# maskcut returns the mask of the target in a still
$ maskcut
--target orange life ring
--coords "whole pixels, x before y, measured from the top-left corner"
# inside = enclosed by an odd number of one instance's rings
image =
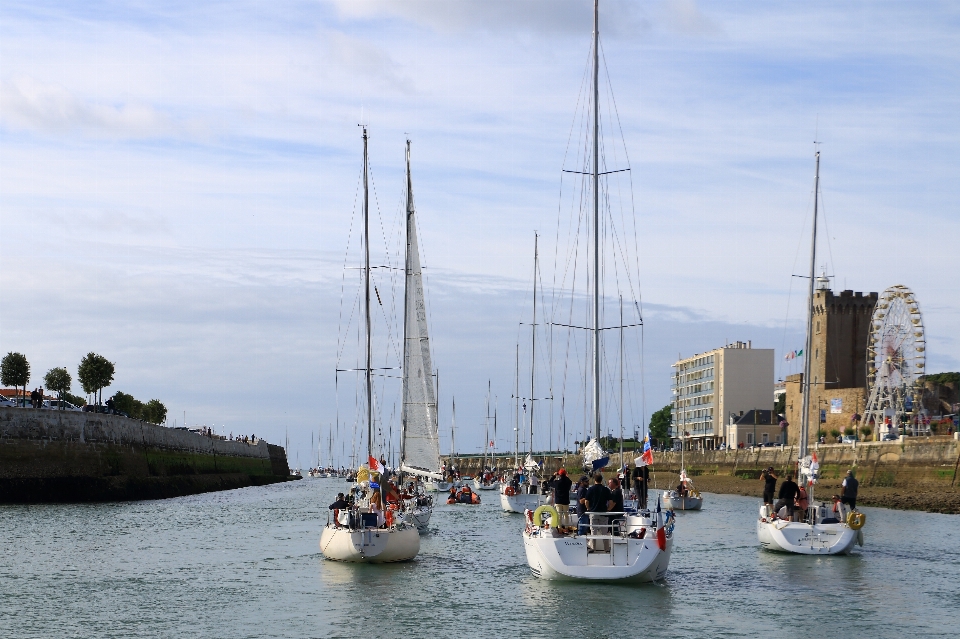
[[[514,496],[516,495],[516,491],[514,487],[512,486],[507,486],[504,491],[505,496]]]

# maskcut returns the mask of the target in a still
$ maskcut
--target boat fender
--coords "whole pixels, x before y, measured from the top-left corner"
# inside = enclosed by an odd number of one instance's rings
[[[857,531],[857,544],[861,547],[863,547],[864,543],[864,536],[862,530],[862,529],[858,530]]]
[[[866,518],[864,513],[854,511],[849,514],[847,518],[847,524],[851,529],[855,530],[859,530],[864,526]]]
[[[504,491],[505,496],[514,496],[516,495],[516,491],[513,486],[507,486]]]
[[[538,507],[533,514],[533,521],[535,525],[542,526],[542,516],[544,513],[548,513],[550,517],[550,523],[551,527],[556,528],[559,526],[559,516],[558,512],[554,506],[547,504],[545,504]]]
[[[656,533],[657,545],[661,551],[666,551],[666,534],[665,529],[661,527],[657,529]]]

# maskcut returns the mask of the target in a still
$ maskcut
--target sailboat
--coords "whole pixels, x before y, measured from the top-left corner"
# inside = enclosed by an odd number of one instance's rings
[[[425,479],[424,484],[425,489],[429,492],[447,492],[453,486],[453,482],[448,480],[451,474],[449,469],[443,468],[445,476],[442,479],[436,480],[429,478]],[[455,397],[452,400],[451,426],[450,463],[453,465],[455,445]]]
[[[351,490],[348,507],[334,512],[321,533],[319,542],[321,553],[328,559],[347,562],[366,563],[385,563],[412,560],[420,551],[420,536],[415,525],[395,516],[392,510],[385,510],[383,525],[377,512],[363,512],[364,504],[370,505],[375,493],[379,493],[379,502],[383,505],[383,489],[372,480],[376,479],[371,471],[377,471],[379,465],[373,454],[373,406],[371,318],[371,276],[369,232],[368,149],[367,129],[363,126],[363,209],[365,366],[362,370],[365,380],[367,440],[367,457],[371,464],[362,464],[357,471],[357,482]]]
[[[762,547],[768,550],[814,555],[826,555],[847,554],[857,545],[863,546],[864,540],[862,527],[865,523],[865,514],[855,511],[847,512],[845,506],[839,505],[840,511],[835,513],[828,503],[814,501],[814,489],[819,473],[819,464],[815,453],[808,456],[808,448],[811,392],[811,358],[813,334],[814,299],[820,152],[816,150],[815,192],[812,231],[806,330],[806,352],[802,385],[802,403],[797,465],[799,473],[798,483],[801,487],[806,486],[808,507],[805,512],[800,510],[790,519],[781,518],[769,504],[761,504],[756,526],[758,539]]]
[[[432,380],[432,365],[416,225],[416,215],[413,196],[410,166],[410,141],[407,139],[406,156],[407,196],[406,209],[406,250],[404,310],[404,359],[402,381],[403,400],[401,417],[400,468],[401,480],[405,474],[416,477],[417,481],[409,483],[402,516],[422,531],[427,528],[433,509],[433,497],[425,494],[424,480],[442,481],[439,441],[437,401]]]
[[[488,457],[488,452],[492,452],[489,447],[491,443],[489,430],[490,414],[490,382],[488,379],[488,391],[486,401],[485,436],[484,450],[480,469],[473,481],[475,490],[495,490],[500,486],[490,465],[491,461]],[[494,413],[494,432],[496,432],[496,413]]]
[[[695,488],[692,480],[687,474],[683,460],[684,454],[685,443],[681,435],[681,464],[679,489],[674,489],[663,491],[663,501],[665,505],[676,510],[690,511],[701,510],[703,503],[703,498],[700,492]]]
[[[522,533],[526,558],[532,573],[539,578],[555,580],[599,580],[629,582],[650,582],[663,578],[668,568],[673,542],[673,511],[662,512],[659,502],[655,511],[589,514],[589,524],[578,525],[577,515],[559,512],[551,505],[541,505],[534,512],[526,514],[526,525]],[[587,327],[568,326],[572,329],[586,329],[592,341],[592,409],[593,443],[599,443],[601,431],[601,377],[602,355],[600,316],[600,295],[601,259],[599,188],[600,162],[599,137],[599,8],[596,0],[594,4],[592,114],[592,166],[589,171],[592,187],[592,250],[589,281],[593,282],[592,291],[591,325]]]
[[[503,511],[520,514],[536,508],[547,500],[539,491],[537,475],[540,466],[533,458],[534,411],[535,401],[534,395],[535,389],[537,305],[538,245],[538,236],[535,232],[534,255],[533,315],[531,344],[530,398],[528,453],[522,469],[518,467],[513,471],[523,478],[503,482],[500,491],[501,506]],[[519,442],[516,453],[519,457]],[[518,395],[517,402],[521,401]],[[519,437],[519,429],[516,436]]]

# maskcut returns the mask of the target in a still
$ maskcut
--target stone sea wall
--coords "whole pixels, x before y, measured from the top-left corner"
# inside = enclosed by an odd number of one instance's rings
[[[817,453],[823,480],[840,480],[848,469],[854,469],[862,484],[868,486],[913,488],[918,487],[951,489],[960,486],[958,475],[960,468],[960,441],[945,437],[906,438],[902,441],[818,445],[809,450]],[[706,475],[737,477],[741,479],[757,479],[762,469],[773,466],[780,475],[795,468],[796,446],[716,451],[685,451],[683,461],[688,473],[693,477]],[[658,473],[678,474],[681,464],[680,453],[655,452],[653,469]],[[581,468],[580,456],[549,454],[544,457],[537,454],[537,461],[544,460],[547,475],[563,464],[568,470]],[[480,458],[458,458],[458,465],[462,474],[475,474],[481,465]],[[499,458],[499,468],[509,468],[513,463],[513,455]],[[619,455],[613,454],[608,471],[619,466]],[[635,454],[623,455],[631,466]]]
[[[262,441],[255,445],[215,439],[187,431],[167,428],[119,416],[91,413],[21,408],[0,408],[0,503],[71,502],[105,501],[161,498],[284,481],[289,476],[284,449]]]

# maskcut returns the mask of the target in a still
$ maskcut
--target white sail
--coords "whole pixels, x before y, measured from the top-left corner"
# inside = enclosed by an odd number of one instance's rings
[[[413,203],[408,144],[407,153],[406,268],[405,295],[402,432],[401,449],[401,470],[406,472],[442,480],[437,419],[437,404],[432,376],[432,366],[416,226],[415,208]]]

